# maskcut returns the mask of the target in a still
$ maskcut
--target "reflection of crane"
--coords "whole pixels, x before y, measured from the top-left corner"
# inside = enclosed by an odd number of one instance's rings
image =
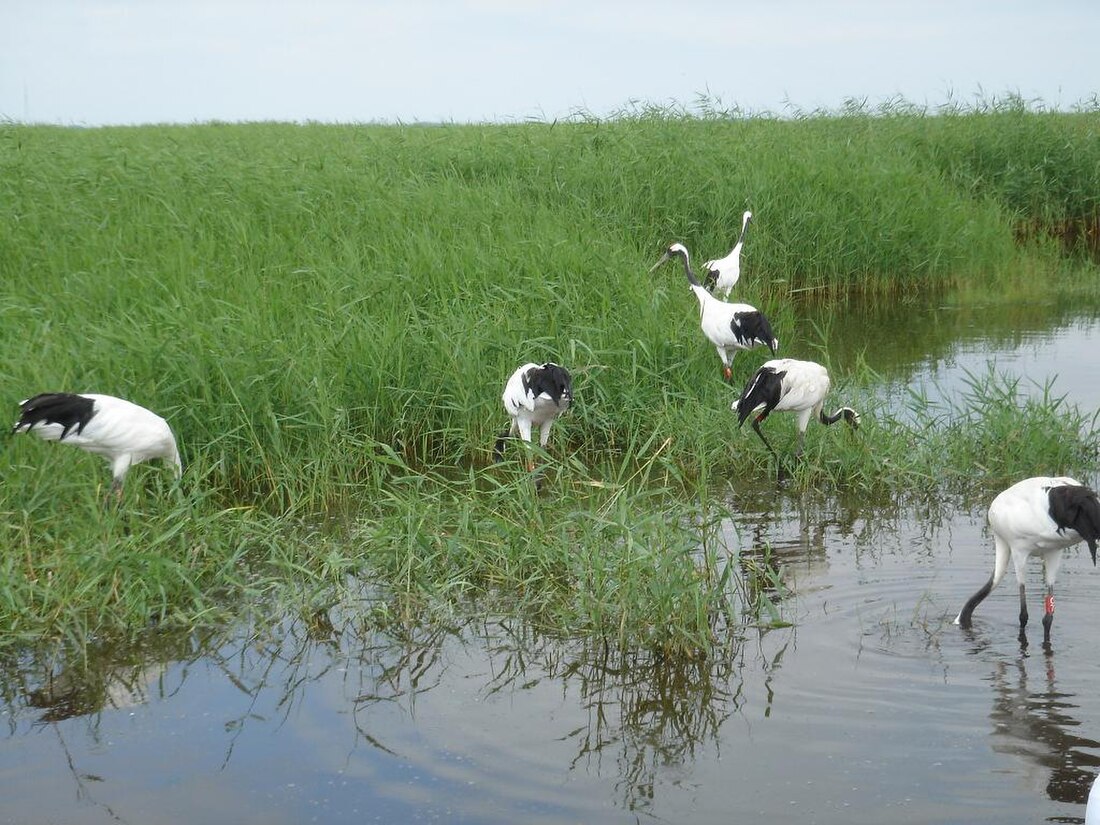
[[[1099,760],[1091,754],[1100,746],[1100,742],[1076,734],[1082,725],[1071,713],[1077,706],[1072,703],[1073,695],[1057,689],[1052,658],[1037,659],[1022,655],[1014,661],[996,660],[991,680],[995,692],[991,715],[994,751],[1024,758],[1024,765],[1039,769],[1046,795],[1054,802],[1084,804]],[[1028,664],[1044,667],[1045,684],[1037,690],[1028,686]]]
[[[21,675],[21,689],[27,706],[41,711],[40,722],[56,722],[84,716],[94,716],[102,712],[139,706],[172,694],[181,685],[188,669],[175,667],[176,663],[187,664],[203,656],[202,642],[189,632],[157,630],[129,643],[118,641],[89,643],[79,651],[58,660],[52,656],[41,661],[30,660],[26,669]],[[179,682],[169,678],[172,673],[178,674]]]
[[[1034,555],[1043,557],[1047,593],[1044,603],[1044,645],[1049,647],[1054,608],[1053,588],[1064,549],[1083,540],[1087,542],[1095,566],[1100,527],[1100,503],[1095,492],[1069,477],[1033,477],[1016,483],[995,497],[989,508],[988,520],[994,536],[996,554],[994,571],[989,580],[965,604],[954,622],[965,627],[970,625],[973,611],[1000,581],[1006,573],[1010,556],[1014,565],[1020,600],[1020,641],[1026,643],[1025,627],[1029,618],[1024,591],[1027,560]]]
[[[79,664],[51,675],[42,686],[27,692],[27,705],[43,711],[41,721],[55,722],[108,710],[135,707],[147,703],[151,698],[161,696],[163,691],[158,685],[168,672],[168,666],[166,662],[153,661],[146,663],[128,663],[93,673],[84,672]]]

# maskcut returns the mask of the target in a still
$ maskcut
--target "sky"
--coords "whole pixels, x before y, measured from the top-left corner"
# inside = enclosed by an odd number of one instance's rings
[[[896,98],[931,109],[953,101],[964,105],[1016,96],[1052,109],[1094,104],[1100,88],[1100,4],[1094,0],[966,0],[911,2],[847,0],[681,0],[677,2],[598,0],[359,0],[0,0],[0,120],[87,126],[147,123],[262,120],[344,122],[508,122],[561,119],[579,114],[601,117],[651,104],[698,111],[701,99],[720,110],[787,115],[841,107],[850,99],[873,106]]]

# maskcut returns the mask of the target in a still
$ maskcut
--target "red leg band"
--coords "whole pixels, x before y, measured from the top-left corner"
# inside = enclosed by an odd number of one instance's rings
[[[1054,612],[1054,599],[1053,595],[1048,594],[1045,598],[1044,603],[1044,607],[1046,615],[1052,615]]]

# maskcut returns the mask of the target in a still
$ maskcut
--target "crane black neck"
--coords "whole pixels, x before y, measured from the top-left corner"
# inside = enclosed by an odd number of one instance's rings
[[[686,276],[690,284],[694,287],[702,287],[690,265],[688,254],[685,249],[677,249],[672,254],[680,258],[684,268]]]

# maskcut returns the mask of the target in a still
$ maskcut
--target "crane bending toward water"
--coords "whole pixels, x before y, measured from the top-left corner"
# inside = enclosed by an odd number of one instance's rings
[[[990,578],[965,604],[955,620],[956,624],[969,628],[975,609],[1002,579],[1012,560],[1019,589],[1020,611],[1019,641],[1026,643],[1025,627],[1029,620],[1025,594],[1025,576],[1028,558],[1039,555],[1044,561],[1044,577],[1047,590],[1044,602],[1044,646],[1049,648],[1054,612],[1054,586],[1065,548],[1086,541],[1095,566],[1098,541],[1100,537],[1100,501],[1094,491],[1069,477],[1031,477],[1016,483],[996,496],[988,509],[988,521],[994,537],[995,553],[994,569]]]
[[[819,363],[786,358],[771,360],[764,363],[749,380],[739,398],[732,403],[731,409],[738,414],[738,427],[756,410],[762,410],[753,419],[752,426],[765,445],[778,460],[778,454],[763,435],[760,426],[773,411],[792,412],[797,414],[798,439],[794,457],[799,457],[803,452],[805,432],[812,417],[818,418],[823,425],[829,426],[842,418],[854,429],[858,428],[861,416],[853,409],[844,405],[828,416],[824,411],[824,400],[832,385],[827,369]]]

